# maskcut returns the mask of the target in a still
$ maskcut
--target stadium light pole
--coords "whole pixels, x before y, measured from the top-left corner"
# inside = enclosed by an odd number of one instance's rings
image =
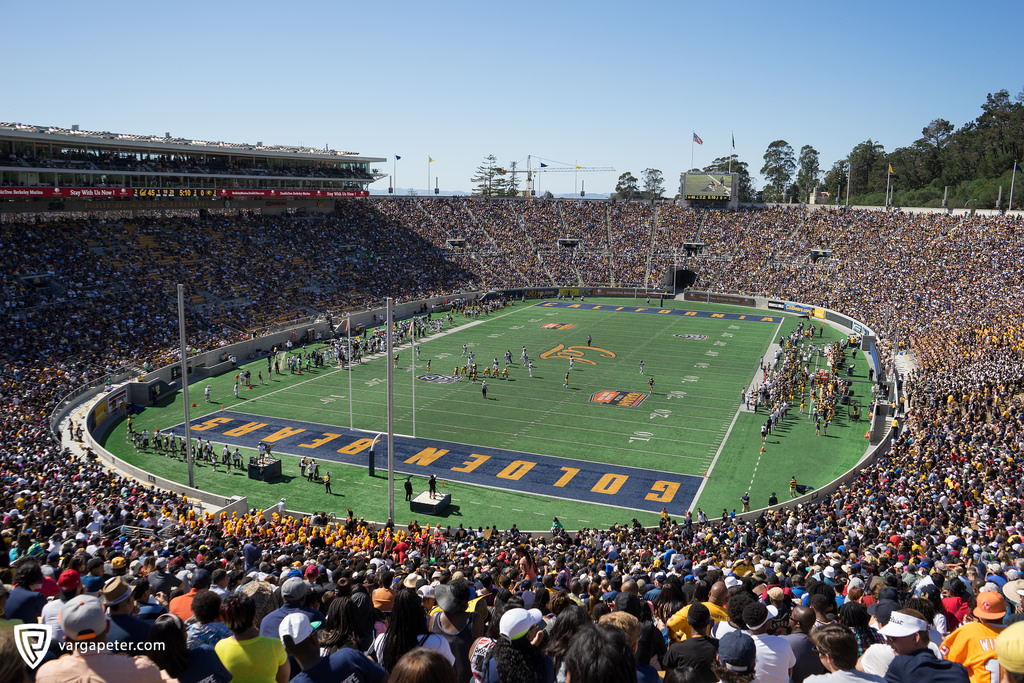
[[[386,300],[386,341],[387,355],[386,362],[387,396],[388,477],[388,499],[389,521],[393,523],[394,517],[394,428],[393,371],[393,299],[389,296]]]
[[[416,437],[415,395],[416,381],[416,343],[415,320],[415,314],[410,322],[411,344],[411,363],[412,385],[411,389],[412,405],[412,437]]]
[[[349,393],[350,413],[350,430],[354,429],[353,407],[352,380],[353,360],[351,342],[351,313],[349,313],[346,319],[347,352],[348,370]]]
[[[187,364],[187,350],[184,309],[184,284],[178,284],[177,289],[179,328],[181,379],[184,410],[184,421],[186,452],[186,459],[188,474],[188,486],[194,489],[192,446],[190,435],[190,409],[188,389]]]
[[[837,188],[835,204],[838,206],[841,200],[842,189],[841,184],[842,171],[844,170],[845,164],[841,159],[839,162],[839,176],[837,180]]]

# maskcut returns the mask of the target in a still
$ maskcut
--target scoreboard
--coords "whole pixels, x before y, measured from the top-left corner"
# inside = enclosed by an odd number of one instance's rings
[[[682,173],[680,179],[680,195],[684,206],[700,206],[726,208],[738,208],[738,176],[728,173]]]
[[[145,198],[175,197],[186,198],[193,198],[216,197],[217,191],[213,189],[171,188],[136,188],[132,190],[132,197]]]
[[[692,173],[684,174],[683,189],[684,198],[688,200],[723,200],[727,201],[731,198],[733,190],[733,175],[724,173],[720,174],[703,174]]]

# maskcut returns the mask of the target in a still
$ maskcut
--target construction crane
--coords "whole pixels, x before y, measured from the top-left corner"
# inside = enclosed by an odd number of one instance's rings
[[[537,169],[532,169],[532,155],[528,155],[527,162],[527,171],[526,196],[534,196],[535,192],[533,186],[534,174],[538,174],[538,181],[540,173],[557,172],[572,172],[576,174],[580,173],[601,172],[613,172],[616,170],[612,167],[584,166],[577,164],[567,164],[563,162],[552,162],[558,164],[556,167],[542,161]],[[576,194],[576,181],[574,178],[574,194]],[[579,193],[581,197],[585,195],[585,190]]]

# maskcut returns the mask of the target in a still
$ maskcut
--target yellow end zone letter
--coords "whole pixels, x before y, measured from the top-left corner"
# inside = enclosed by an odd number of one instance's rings
[[[197,425],[190,427],[190,431],[204,431],[215,427],[220,424],[225,424],[233,421],[233,418],[221,417],[216,417]]]
[[[645,500],[666,503],[671,502],[676,494],[680,486],[679,483],[658,480],[652,485],[652,491],[645,496]]]

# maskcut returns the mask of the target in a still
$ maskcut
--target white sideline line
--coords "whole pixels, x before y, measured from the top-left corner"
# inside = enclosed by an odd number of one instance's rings
[[[703,490],[706,485],[715,466],[727,442],[733,428],[743,408],[742,404],[737,410],[721,443],[697,491],[694,496],[689,509],[691,513],[695,510]],[[784,317],[780,322],[776,330],[775,337],[773,337],[773,343],[779,332],[785,319]],[[755,379],[761,371],[760,366],[755,373]],[[750,484],[752,488],[753,478]]]

